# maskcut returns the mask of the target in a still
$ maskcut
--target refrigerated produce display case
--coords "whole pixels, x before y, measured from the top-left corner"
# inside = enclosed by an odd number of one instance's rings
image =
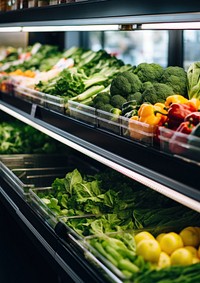
[[[106,191],[98,191],[99,200],[95,199],[96,195],[90,196],[92,201],[96,201],[98,210],[93,211],[89,205],[86,210],[82,209],[77,210],[67,207],[66,200],[71,197],[71,192],[65,193],[65,197],[57,194],[56,187],[62,194],[62,184],[57,180],[66,178],[64,182],[75,182],[74,177],[82,178],[80,172],[72,171],[76,168],[88,176],[87,182],[90,183],[92,174],[96,176],[102,171],[107,169],[112,170],[142,188],[149,195],[149,190],[154,193],[158,201],[154,206],[177,204],[175,213],[181,221],[175,226],[167,223],[158,227],[157,234],[184,228],[184,226],[199,226],[200,200],[200,195],[198,178],[200,170],[199,163],[199,147],[189,148],[189,155],[171,154],[168,150],[167,134],[160,133],[161,147],[154,146],[153,138],[154,131],[145,125],[141,130],[145,136],[145,142],[138,139],[130,139],[133,130],[125,118],[117,120],[115,114],[110,117],[103,111],[97,111],[91,107],[81,107],[71,100],[69,104],[70,115],[66,115],[63,100],[55,99],[42,93],[38,97],[33,90],[27,93],[27,89],[17,86],[14,90],[8,81],[6,92],[0,91],[0,108],[1,114],[5,114],[30,126],[63,144],[68,148],[66,156],[46,157],[35,155],[0,155],[0,198],[14,218],[46,256],[65,282],[70,279],[74,282],[134,282],[134,278],[130,274],[131,266],[128,272],[124,272],[123,267],[117,267],[96,249],[99,243],[113,239],[129,238],[143,230],[141,226],[130,226],[127,231],[108,233],[102,237],[95,235],[91,235],[95,225],[100,229],[99,222],[104,221],[109,222],[111,211],[101,203],[101,199],[113,200],[110,195],[104,195]],[[154,29],[173,29],[173,23],[176,29],[186,29],[198,27],[200,20],[199,9],[194,1],[169,1],[165,3],[158,1],[130,1],[104,0],[102,1],[74,1],[70,3],[41,7],[34,7],[1,13],[0,24],[0,31],[19,27],[19,31],[38,30],[49,26],[52,31],[56,28],[63,30],[83,30],[112,28],[119,31]],[[85,202],[73,196],[73,204]],[[140,220],[142,224],[144,212],[140,211]],[[83,223],[84,230],[80,229],[79,223]],[[141,193],[141,197],[145,203],[145,195]],[[132,216],[137,221],[137,213]],[[118,192],[116,199],[122,195]],[[131,244],[128,249],[133,252]],[[148,227],[150,233],[152,227]],[[113,202],[110,207],[114,207]],[[54,161],[51,165],[50,160]],[[56,178],[57,182],[53,183]]]

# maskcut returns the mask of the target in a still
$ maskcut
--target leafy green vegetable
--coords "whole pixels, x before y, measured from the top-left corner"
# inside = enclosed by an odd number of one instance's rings
[[[56,178],[52,185],[52,189],[38,194],[41,199],[44,199],[44,203],[58,215],[63,216],[88,215],[89,213],[97,216],[84,219],[66,219],[67,224],[81,235],[87,235],[145,228],[153,229],[153,233],[157,234],[164,229],[174,228],[179,229],[192,223],[198,226],[199,220],[199,214],[181,205],[180,205],[158,193],[132,180],[113,170],[108,169],[93,175],[86,175],[82,173],[76,168],[72,172],[68,172],[63,179]],[[46,202],[49,198],[50,202]],[[54,199],[58,200],[56,203]],[[52,204],[55,204],[54,208]]]
[[[21,68],[22,71],[29,70],[40,70],[40,66],[42,66],[41,69],[42,70],[44,71],[49,70],[50,67],[52,67],[50,62],[49,59],[55,57],[59,57],[61,54],[60,50],[59,52],[57,46],[49,45],[41,45],[39,49],[36,53],[32,54],[29,60],[25,60],[24,62],[17,65],[11,65],[7,70],[6,68],[6,72],[11,72]],[[33,47],[31,46],[27,47],[30,49]],[[53,62],[52,62],[53,64],[55,63]],[[45,66],[46,64],[46,68]]]
[[[194,264],[187,266],[170,266],[172,267],[165,268],[158,270],[146,270],[148,271],[142,273],[137,277],[135,278],[134,283],[172,283],[170,282],[177,283],[199,283],[200,281],[200,272],[199,274],[200,267],[200,263],[196,264]]]
[[[196,98],[200,99],[200,62],[198,61],[193,63],[189,66],[189,67],[187,71],[187,86],[189,99]]]
[[[19,121],[9,122],[4,121],[0,123],[0,154],[24,153],[53,153],[61,151],[62,147],[58,142],[44,134],[39,132],[35,129],[28,125],[26,125]]]

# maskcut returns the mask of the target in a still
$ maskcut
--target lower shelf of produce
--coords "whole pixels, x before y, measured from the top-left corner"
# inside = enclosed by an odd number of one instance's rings
[[[51,264],[53,269],[64,278],[62,282],[75,282],[80,283],[93,282],[97,282],[101,283],[106,282],[105,279],[100,272],[93,267],[82,255],[81,253],[75,252],[74,247],[73,247],[65,241],[62,241],[61,239],[49,225],[49,224],[37,214],[33,210],[31,206],[10,186],[1,178],[0,181],[1,185],[0,190],[0,197],[1,201],[5,204],[5,206],[13,216],[17,223],[22,226],[26,234],[30,237],[33,242],[33,249],[35,245],[39,252],[41,252],[47,257]]]
[[[163,278],[167,280],[171,275],[174,281],[180,279],[183,275],[193,283],[197,283],[199,279],[200,223],[199,213],[175,202],[152,190],[147,187],[136,182],[109,168],[99,169],[85,160],[82,167],[82,160],[75,156],[72,163],[70,156],[65,161],[66,171],[64,175],[55,179],[50,187],[42,188],[29,187],[26,198],[16,186],[6,176],[13,176],[13,167],[8,160],[15,160],[15,165],[19,169],[23,162],[26,164],[27,156],[5,156],[0,159],[8,165],[0,168],[6,173],[1,179],[0,198],[12,212],[17,222],[23,225],[31,238],[35,238],[37,247],[44,249],[47,256],[51,258],[52,265],[58,268],[58,272],[64,273],[73,282],[82,283],[86,282],[143,283],[147,277],[154,278],[154,283],[160,283]],[[39,157],[28,156],[29,164],[37,165]],[[22,160],[19,165],[16,160]],[[16,180],[21,178],[17,175]],[[75,168],[79,164],[79,169]],[[21,182],[17,182],[19,187]]]

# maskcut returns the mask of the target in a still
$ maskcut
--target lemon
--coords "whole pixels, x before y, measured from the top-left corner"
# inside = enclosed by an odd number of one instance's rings
[[[135,238],[135,241],[137,245],[140,241],[141,241],[145,239],[155,239],[153,235],[147,231],[141,231],[143,232],[138,232],[140,233],[136,234],[134,238]]]
[[[141,240],[136,246],[136,251],[137,255],[139,255],[143,257],[146,261],[149,261],[153,263],[158,262],[160,255],[161,251],[159,243],[154,239],[143,239],[145,240]]]
[[[200,239],[200,227],[194,227],[198,233]]]
[[[197,250],[197,255],[200,260],[200,245]]]
[[[193,257],[191,252],[185,248],[180,248],[176,250],[171,254],[171,265],[189,265],[193,263]]]
[[[185,247],[186,246],[192,246],[196,247],[200,244],[200,240],[198,230],[193,227],[187,227],[183,229],[180,233],[180,235],[183,241]]]
[[[181,236],[174,232],[168,232],[170,233],[165,233],[167,234],[163,236],[160,241],[161,250],[165,252],[170,255],[177,249],[183,247],[183,242]]]
[[[185,248],[191,252],[193,257],[197,257],[197,249],[195,247],[191,246],[184,246],[184,248]]]
[[[167,253],[163,252],[161,252],[159,258],[158,262],[158,266],[159,268],[163,268],[167,267],[171,265],[171,261],[170,257]]]
[[[166,233],[160,233],[156,238],[156,240],[160,243],[161,240],[164,235],[166,235]]]
[[[192,264],[199,263],[200,261],[200,259],[197,257],[193,257]]]

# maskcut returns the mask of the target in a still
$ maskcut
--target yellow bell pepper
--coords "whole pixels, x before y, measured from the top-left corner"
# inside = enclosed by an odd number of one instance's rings
[[[140,122],[139,120],[139,116],[133,116],[129,119],[128,126],[129,134],[132,139],[142,141],[147,141],[151,140],[153,135],[155,126],[149,125],[145,123]]]
[[[167,118],[166,113],[167,115],[167,110],[165,110],[165,105],[162,103],[157,103],[154,105],[145,103],[140,106],[140,107],[138,111],[138,116],[134,116],[129,119],[129,126],[128,124],[129,129],[130,137],[137,140],[145,140],[152,141],[155,134],[157,130],[157,126],[160,125],[164,124]]]
[[[193,98],[189,100],[185,103],[188,105],[194,106],[193,107],[197,110],[195,111],[199,111],[200,109],[200,100],[196,98]]]
[[[167,111],[165,108],[165,104],[161,103],[157,103],[153,105],[151,104],[149,104],[143,103],[140,107],[138,111],[139,121],[142,122],[146,123],[150,125],[162,125],[167,119]]]
[[[168,96],[165,102],[165,106],[169,106],[173,103],[187,103],[188,99],[181,95],[170,95],[172,96]]]

